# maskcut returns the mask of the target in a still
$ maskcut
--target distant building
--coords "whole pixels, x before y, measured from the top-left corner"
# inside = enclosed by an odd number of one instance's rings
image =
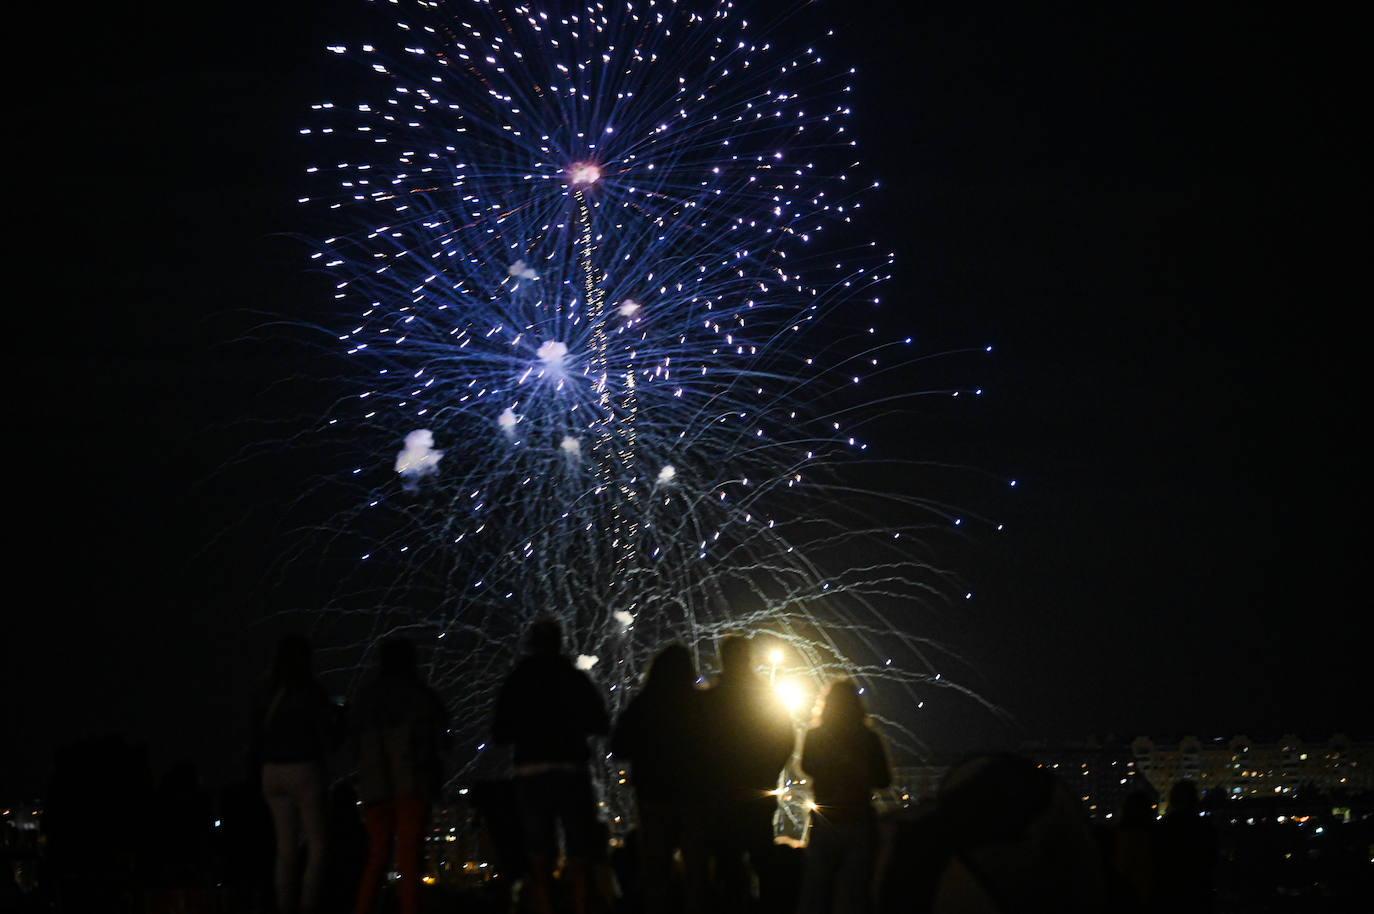
[[[1055,773],[1074,795],[1078,796],[1088,814],[1095,819],[1110,819],[1119,811],[1126,797],[1133,792],[1142,792],[1152,804],[1156,801],[1158,790],[1141,772],[1128,744],[1111,736],[1099,741],[1095,736],[1084,740],[1052,744],[1041,742],[1023,744],[1020,753]]]
[[[1324,741],[1306,742],[1290,733],[1276,740],[1254,740],[1242,734],[1229,739],[1219,737],[1205,742],[1192,735],[1176,742],[1139,737],[1130,744],[1136,767],[1164,797],[1176,782],[1185,778],[1195,782],[1204,796],[1218,792],[1229,798],[1256,798],[1264,796],[1294,796],[1307,792],[1330,794],[1374,792],[1374,741],[1354,741],[1340,733]]]
[[[1138,771],[1128,743],[1109,737],[1101,741],[1093,736],[1083,740],[1060,743],[1035,742],[1022,745],[1017,753],[1054,773],[1080,800],[1091,818],[1110,819],[1121,806],[1126,796],[1133,791],[1141,791],[1154,803],[1156,791]],[[933,761],[923,765],[894,766],[892,787],[878,794],[875,805],[882,813],[936,797],[951,765]]]
[[[1042,741],[1024,743],[1016,753],[1051,771],[1078,797],[1090,818],[1112,820],[1130,793],[1141,792],[1160,814],[1166,811],[1168,791],[1180,780],[1193,780],[1204,799],[1222,797],[1239,800],[1311,801],[1374,793],[1374,741],[1355,741],[1340,733],[1322,741],[1305,741],[1290,733],[1276,740],[1256,740],[1244,735],[1203,740],[1191,735],[1178,740],[1138,737],[1130,741],[1109,736],[1056,742]],[[930,759],[926,764],[893,766],[891,787],[875,795],[875,807],[883,813],[935,798],[949,770],[951,759]]]

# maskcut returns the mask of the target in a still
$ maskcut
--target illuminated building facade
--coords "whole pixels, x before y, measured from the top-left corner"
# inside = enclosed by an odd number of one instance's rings
[[[1090,737],[1084,740],[1051,745],[1046,743],[1030,743],[1022,746],[1020,753],[1055,773],[1079,800],[1091,818],[1109,820],[1119,811],[1126,797],[1133,792],[1142,792],[1153,804],[1158,790],[1144,777],[1126,744],[1110,737],[1102,741]]]
[[[1296,797],[1303,792],[1328,794],[1361,793],[1374,790],[1374,742],[1354,741],[1340,733],[1324,741],[1305,741],[1290,733],[1276,740],[1254,740],[1245,735],[1203,741],[1191,735],[1176,742],[1139,737],[1130,744],[1136,767],[1164,798],[1172,785],[1183,779],[1195,781],[1204,797],[1216,793],[1235,800],[1274,796]]]

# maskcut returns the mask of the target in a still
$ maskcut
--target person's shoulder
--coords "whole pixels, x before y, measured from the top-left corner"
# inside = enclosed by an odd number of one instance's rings
[[[512,665],[502,681],[504,686],[508,688],[517,685],[524,679],[528,678],[530,674],[529,657],[521,657]]]
[[[379,677],[372,676],[365,679],[359,684],[352,703],[356,706],[365,706],[376,702],[381,694],[382,686]]]
[[[288,705],[299,709],[330,702],[330,697],[318,680],[313,679],[301,680],[285,684],[267,696],[268,702]]]
[[[699,690],[702,701],[707,704],[722,704],[735,701],[741,693],[737,683],[718,678]]]
[[[836,744],[836,735],[831,728],[818,725],[807,730],[803,741],[804,749],[814,752],[827,752]]]
[[[529,654],[519,658],[510,672],[511,677],[548,675],[549,671],[565,668],[572,668],[571,661],[561,655],[551,655]]]
[[[628,701],[620,714],[620,721],[635,719],[654,707],[658,702],[654,694],[641,690]]]
[[[572,673],[578,672],[566,658],[534,655],[528,655],[519,659],[507,675],[503,683],[503,688],[514,697],[531,690],[539,691],[556,686],[566,674],[565,670]]]

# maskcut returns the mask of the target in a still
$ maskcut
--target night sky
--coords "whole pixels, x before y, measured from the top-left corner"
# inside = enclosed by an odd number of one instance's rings
[[[931,453],[987,472],[963,495],[1008,529],[955,544],[948,557],[975,597],[931,619],[931,631],[963,656],[949,671],[1007,710],[1011,724],[956,704],[934,710],[926,737],[936,750],[1088,735],[1368,734],[1358,700],[1369,648],[1356,634],[1357,535],[1365,502],[1362,391],[1354,381],[1367,281],[1353,279],[1368,179],[1345,135],[1346,28],[1240,7],[1078,5],[831,3],[800,18],[832,16],[846,54],[859,68],[856,130],[885,189],[868,203],[867,233],[900,255],[884,319],[933,351],[994,345],[993,354],[937,361],[912,383],[970,379],[986,391],[975,404],[922,405],[918,421],[876,432],[875,447]],[[280,460],[237,462],[242,450],[319,399],[309,355],[282,339],[249,333],[256,311],[333,324],[327,284],[306,272],[312,213],[296,205],[308,156],[296,133],[311,100],[343,94],[324,82],[324,44],[356,38],[347,0],[310,0],[284,10],[236,3],[188,14],[181,4],[94,8],[20,29],[43,51],[14,75],[10,146],[19,148],[9,276],[11,493],[11,595],[5,625],[0,799],[39,792],[55,745],[108,730],[149,742],[155,766],[191,756],[213,783],[233,770],[245,730],[244,707],[283,624],[263,619],[290,601],[263,582],[283,504],[308,483],[312,467],[283,446]]]

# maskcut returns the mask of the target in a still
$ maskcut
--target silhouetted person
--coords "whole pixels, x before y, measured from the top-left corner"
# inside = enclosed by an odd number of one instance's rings
[[[718,647],[721,670],[716,682],[702,694],[706,730],[704,771],[707,776],[704,800],[695,822],[715,866],[716,885],[723,905],[730,912],[744,911],[750,904],[753,876],[758,879],[760,901],[766,909],[770,900],[778,895],[770,864],[774,855],[774,818],[777,808],[775,792],[782,770],[794,748],[795,734],[790,713],[763,679],[756,673],[751,642],[746,637],[733,635],[722,638]],[[689,883],[698,884],[700,877],[689,873]]]
[[[1149,799],[1141,791],[1136,790],[1127,795],[1117,814],[1111,836],[1109,864],[1113,875],[1116,907],[1123,912],[1141,912],[1149,910],[1154,874],[1155,815]]]
[[[328,798],[330,836],[324,888],[320,900],[321,910],[344,913],[352,910],[356,903],[360,882],[369,856],[369,839],[363,818],[359,813],[361,805],[353,779],[338,778],[331,786]]]
[[[891,784],[890,768],[880,739],[868,726],[866,712],[854,681],[845,678],[835,681],[828,689],[818,725],[807,733],[800,765],[810,781],[816,809],[812,813],[801,906],[802,914],[865,914],[871,907],[871,890],[877,838],[876,818],[871,801],[872,792]]]
[[[110,734],[65,744],[56,751],[45,797],[43,820],[44,845],[40,883],[60,911],[132,911],[138,887],[136,876],[147,848],[147,817],[129,812],[147,810],[152,794],[152,778],[145,745],[129,743],[122,735]]]
[[[302,635],[283,637],[257,704],[254,722],[255,753],[261,761],[262,791],[272,815],[276,841],[274,881],[278,914],[309,913],[317,909],[324,871],[327,836],[326,795],[328,784],[325,771],[327,755],[340,742],[340,713],[313,674],[311,645]],[[299,856],[302,844],[305,849],[305,866],[302,874]]]
[[[684,840],[687,815],[701,802],[702,694],[696,687],[696,673],[687,647],[675,643],[662,650],[654,659],[640,691],[624,710],[613,732],[610,748],[614,755],[631,763],[630,776],[638,811],[637,839],[645,909],[651,914],[658,914],[670,910],[674,854],[681,849],[685,860],[699,851]]]
[[[1214,873],[1218,856],[1218,844],[1215,830],[1199,815],[1199,800],[1196,786],[1191,780],[1180,780],[1170,789],[1168,809],[1155,830],[1153,909],[1162,911],[1195,912],[1212,911],[1214,904]]]
[[[496,894],[508,899],[516,882],[522,878],[528,864],[515,793],[515,785],[511,778],[477,780],[470,785],[469,797],[477,812],[484,846],[488,846],[496,876],[489,886],[496,888]]]
[[[220,879],[226,891],[229,911],[259,912],[268,908],[265,901],[273,892],[273,825],[270,813],[261,792],[260,771],[252,771],[250,777],[239,779],[226,786],[220,793],[219,806],[222,825],[217,831],[220,854]]]
[[[971,758],[949,770],[935,799],[892,817],[883,827],[890,833],[879,866],[877,909],[884,912],[996,912],[1000,914],[1097,914],[1105,909],[1101,856],[1080,801],[1047,769],[1015,755],[996,754]]]
[[[150,886],[170,890],[202,889],[208,886],[210,875],[210,847],[213,825],[213,816],[210,796],[200,785],[194,764],[187,759],[176,763],[165,773],[153,798],[150,819],[152,830],[149,846],[153,853],[145,868]]]
[[[424,682],[417,665],[414,645],[408,640],[397,638],[385,640],[379,648],[377,673],[358,693],[353,716],[359,759],[357,794],[363,805],[369,851],[356,898],[356,914],[370,914],[381,882],[392,861],[393,849],[399,878],[399,895],[401,914],[416,914],[419,908],[420,860],[423,835],[431,803],[439,796],[442,784],[442,748],[445,741],[448,716],[440,697]]]
[[[562,632],[556,620],[544,617],[532,624],[527,635],[527,652],[504,682],[496,702],[493,723],[494,742],[511,745],[516,798],[536,910],[542,914],[553,914],[553,867],[557,852],[557,828],[561,823],[573,904],[576,914],[586,914],[589,891],[589,862],[594,855],[597,832],[596,803],[588,767],[588,737],[607,734],[609,724],[602,697],[590,678],[561,653]]]

